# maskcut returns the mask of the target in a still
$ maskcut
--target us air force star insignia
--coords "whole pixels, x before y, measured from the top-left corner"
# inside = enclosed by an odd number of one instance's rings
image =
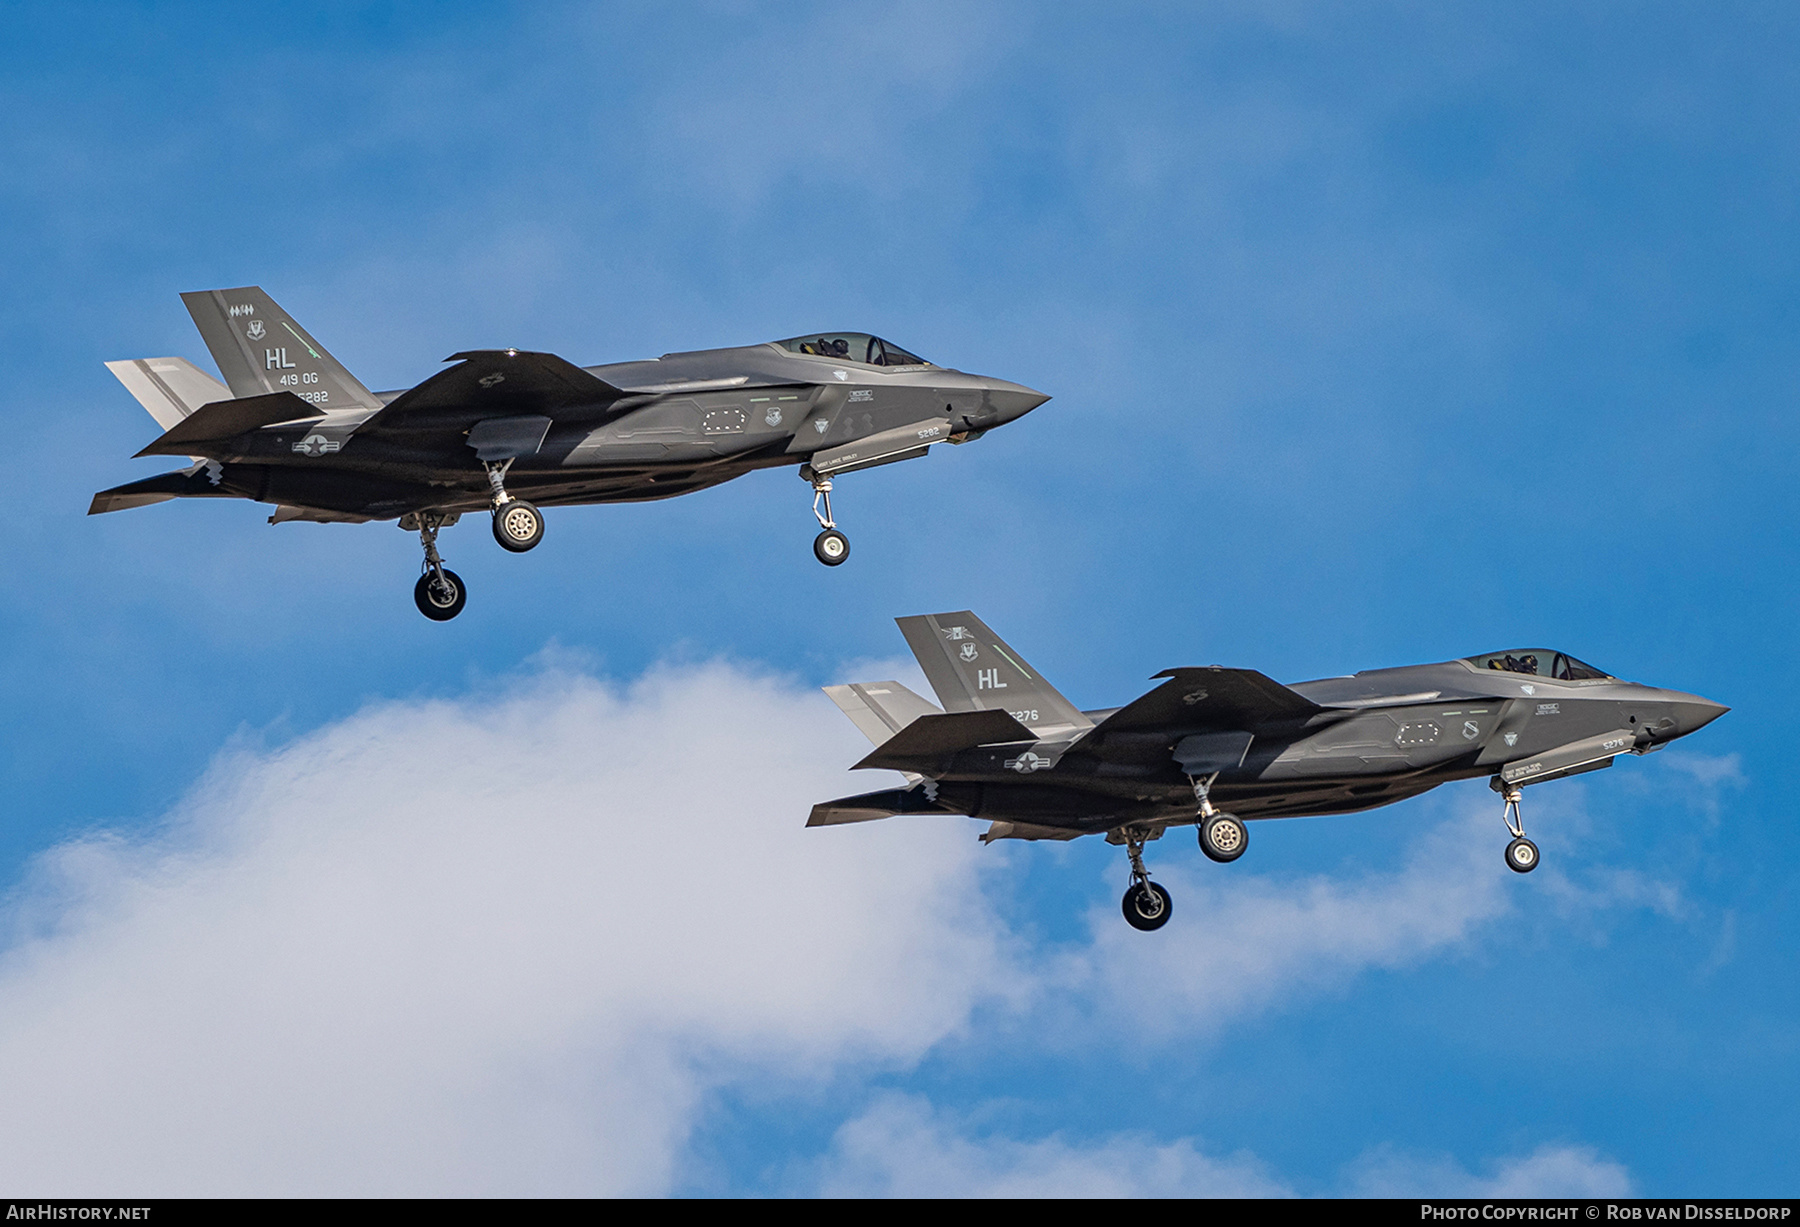
[[[1535,686],[1528,684],[1521,684],[1520,690],[1526,695],[1530,696],[1535,694]]]
[[[292,445],[292,451],[312,457],[316,457],[341,450],[341,442],[329,439],[321,434],[314,433],[307,436],[301,441]]]
[[[1013,759],[1006,760],[1004,764],[1005,768],[1024,774],[1048,767],[1050,763],[1048,759],[1040,757],[1030,750]]]
[[[961,659],[966,662],[974,661],[979,655],[977,647],[971,642],[965,642],[960,651]]]
[[[267,333],[262,321],[253,319],[250,322],[246,331],[246,336],[253,341],[261,340]]]
[[[841,369],[837,369],[832,372],[835,377],[841,381],[847,381],[848,377],[847,371]]]
[[[504,374],[496,372],[483,377],[477,381],[482,388],[491,388],[504,381],[506,377]]]
[[[1182,702],[1186,705],[1191,706],[1203,701],[1208,697],[1208,692],[1202,688],[1182,695]]]

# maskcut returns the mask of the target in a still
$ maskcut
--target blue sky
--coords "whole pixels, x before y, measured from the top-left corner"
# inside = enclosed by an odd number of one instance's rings
[[[11,699],[0,713],[0,857],[9,891],[0,1056],[9,1084],[122,1121],[103,1137],[42,1126],[31,1159],[74,1191],[184,1191],[1633,1191],[1666,1195],[1791,1193],[1800,1131],[1800,992],[1790,711],[1796,614],[1798,19],[1784,6],[858,5],[320,6],[308,14],[198,5],[14,5],[0,124],[0,410],[16,448],[0,629]],[[130,459],[155,426],[100,364],[138,355],[205,356],[179,291],[260,283],[372,388],[409,387],[458,349],[517,344],[591,364],[836,328],[872,330],[945,365],[1025,382],[1055,399],[980,443],[838,483],[851,563],[818,567],[806,486],[779,471],[664,504],[556,511],[539,550],[506,556],[472,520],[441,541],[473,595],[456,623],[429,625],[411,606],[417,540],[388,526],[268,525],[255,504],[187,502],[88,520],[88,495],[163,467]],[[893,615],[973,607],[1083,707],[1126,702],[1167,666],[1222,662],[1293,680],[1540,643],[1734,708],[1690,743],[1526,796],[1543,870],[1507,874],[1498,801],[1473,782],[1363,816],[1256,824],[1245,860],[1213,867],[1179,834],[1152,848],[1177,917],[1149,938],[1121,925],[1122,856],[1102,844],[978,848],[973,822],[794,833],[813,800],[859,790],[857,735],[816,691],[900,655]],[[155,1147],[209,1115],[243,1144],[187,1169]],[[693,876],[705,899],[671,917],[644,880]],[[246,1127],[250,1089],[287,1109],[279,1137]],[[347,1056],[405,1050],[385,1082]],[[197,1056],[194,1019],[231,1019]],[[488,1019],[474,1000],[519,1001],[518,1017]]]

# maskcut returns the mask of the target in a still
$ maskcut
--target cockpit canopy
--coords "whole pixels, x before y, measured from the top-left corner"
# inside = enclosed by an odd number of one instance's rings
[[[1564,653],[1541,649],[1517,649],[1467,658],[1467,662],[1477,669],[1539,676],[1562,681],[1605,679],[1612,676]]]
[[[880,338],[868,334],[837,333],[833,334],[813,334],[777,342],[791,352],[877,366],[929,366],[926,361]]]

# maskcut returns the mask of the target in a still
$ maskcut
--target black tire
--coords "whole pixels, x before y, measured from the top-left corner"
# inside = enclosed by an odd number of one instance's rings
[[[544,531],[544,520],[542,514],[534,505],[519,499],[512,499],[495,510],[492,517],[493,531],[496,541],[504,548],[512,552],[521,553],[529,551],[541,541]]]
[[[1233,815],[1220,813],[1202,821],[1199,827],[1199,844],[1202,851],[1209,859],[1219,863],[1229,863],[1241,857],[1247,848],[1248,836],[1244,823]]]
[[[1166,924],[1172,912],[1172,901],[1167,891],[1157,883],[1149,882],[1141,885],[1135,884],[1127,890],[1122,900],[1122,910],[1125,918],[1132,927],[1141,931],[1154,931]]]
[[[419,610],[428,618],[435,621],[448,621],[461,613],[467,601],[467,589],[455,572],[444,569],[441,574],[450,591],[450,599],[444,599],[446,594],[433,585],[434,575],[429,571],[422,575],[415,587],[415,602]]]
[[[846,536],[835,529],[827,529],[817,536],[813,544],[815,555],[820,562],[828,566],[839,566],[847,559],[850,547]]]
[[[1518,873],[1528,873],[1537,867],[1540,857],[1538,847],[1530,840],[1523,837],[1512,839],[1505,851],[1505,859],[1509,868]]]

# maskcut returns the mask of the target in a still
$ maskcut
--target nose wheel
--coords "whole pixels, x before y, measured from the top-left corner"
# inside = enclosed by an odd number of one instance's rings
[[[1505,860],[1508,867],[1519,874],[1529,873],[1538,866],[1540,856],[1538,848],[1524,833],[1520,808],[1522,790],[1518,785],[1505,783],[1496,775],[1490,786],[1503,797],[1505,803],[1504,820],[1512,837],[1505,850]]]
[[[838,566],[847,560],[850,547],[847,537],[836,527],[832,512],[830,496],[833,487],[830,478],[820,474],[809,464],[801,467],[801,476],[811,483],[814,493],[813,510],[822,530],[813,543],[814,556],[825,566]]]
[[[1154,931],[1166,924],[1172,912],[1172,902],[1169,893],[1159,884],[1150,881],[1142,860],[1142,850],[1146,840],[1159,836],[1160,832],[1141,827],[1124,827],[1108,833],[1108,842],[1125,844],[1131,867],[1131,883],[1123,897],[1121,905],[1125,919],[1132,927],[1141,931]]]
[[[458,516],[427,513],[415,513],[402,518],[400,525],[403,529],[416,528],[419,532],[424,554],[422,573],[414,588],[415,603],[422,614],[434,621],[448,621],[461,613],[467,601],[467,589],[458,575],[444,566],[436,546],[437,535],[440,528],[455,521]]]

